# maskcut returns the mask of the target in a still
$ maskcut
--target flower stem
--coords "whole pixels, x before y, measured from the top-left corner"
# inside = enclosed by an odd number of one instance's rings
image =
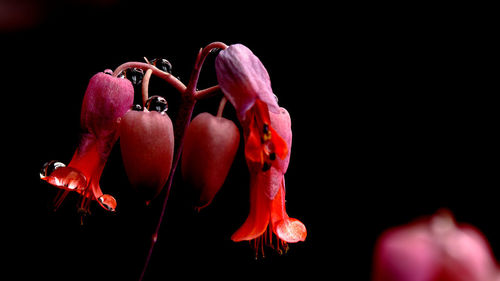
[[[216,117],[222,117],[222,114],[227,101],[226,97],[224,96],[223,96],[220,102],[218,110]]]
[[[195,94],[195,98],[198,100],[199,100],[213,96],[216,92],[220,90],[219,84],[202,90],[197,91]]]
[[[172,75],[170,73],[164,72],[159,69],[153,65],[147,63],[139,62],[127,62],[117,67],[113,73],[113,77],[117,77],[120,73],[129,68],[138,68],[144,70],[152,69],[152,74],[164,80],[170,84],[180,92],[182,93],[186,91],[186,86],[180,81]]]
[[[148,93],[149,83],[151,75],[153,71],[150,69],[148,69],[145,73],[143,78],[142,85],[142,106],[144,107],[149,96]]]
[[[156,227],[155,231],[152,236],[150,248],[142,271],[139,280],[142,281],[150,261],[154,247],[157,241],[162,222],[164,218],[170,192],[172,185],[174,175],[179,162],[183,146],[185,132],[190,122],[196,101],[199,99],[200,93],[202,93],[201,97],[205,97],[219,89],[218,85],[201,91],[196,91],[196,88],[201,68],[206,57],[215,48],[227,48],[226,44],[219,42],[215,42],[208,45],[199,52],[187,87],[170,74],[164,72],[149,64],[132,62],[123,64],[117,68],[113,74],[117,76],[124,69],[132,67],[152,70],[152,74],[156,75],[170,83],[182,93],[182,101],[174,125],[174,153],[172,167],[170,174],[165,187],[166,191],[160,215]]]

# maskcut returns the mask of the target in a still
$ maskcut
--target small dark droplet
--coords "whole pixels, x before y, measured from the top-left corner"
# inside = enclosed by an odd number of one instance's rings
[[[143,109],[141,105],[139,104],[134,104],[131,109],[131,110],[136,111],[142,111]]]
[[[142,84],[142,80],[144,75],[144,71],[141,69],[135,68],[133,68],[126,72],[126,76],[128,80],[129,79],[134,86],[138,86],[138,85]]]
[[[154,65],[159,69],[165,72],[172,73],[172,67],[171,63],[167,60],[163,58],[159,58],[161,59],[154,59],[152,63]]]
[[[166,113],[166,112],[168,109],[168,104],[165,98],[164,98],[160,96],[154,95],[147,100],[145,106],[149,111],[156,111],[160,113]]]

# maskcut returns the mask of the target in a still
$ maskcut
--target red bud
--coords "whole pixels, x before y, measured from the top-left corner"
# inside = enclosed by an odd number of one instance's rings
[[[231,166],[238,148],[240,135],[237,126],[230,120],[220,117],[216,117],[208,113],[201,113],[193,119],[186,132],[182,160],[182,173],[184,181],[190,184],[200,195],[198,205],[201,208],[208,206],[224,182]]]
[[[120,145],[125,169],[130,182],[147,200],[153,199],[159,194],[168,179],[172,165],[174,146],[174,136],[172,123],[168,115],[163,113],[144,111],[129,111],[122,119],[120,127]]]

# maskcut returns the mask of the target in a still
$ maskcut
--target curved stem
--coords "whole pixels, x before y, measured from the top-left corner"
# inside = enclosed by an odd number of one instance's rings
[[[227,101],[226,97],[224,96],[223,96],[220,102],[218,110],[216,117],[222,117],[222,114]]]
[[[182,93],[186,91],[186,86],[180,81],[172,75],[170,73],[164,72],[157,68],[153,65],[145,63],[139,62],[127,62],[117,67],[113,73],[113,77],[117,77],[120,73],[129,68],[138,68],[144,70],[152,69],[152,74],[164,80],[170,84],[180,92]]]
[[[167,182],[165,186],[166,190],[166,194],[165,194],[161,212],[154,232],[152,236],[150,248],[142,271],[140,276],[139,281],[143,280],[146,271],[155,245],[157,241],[162,222],[165,216],[168,200],[172,185],[174,175],[179,162],[183,146],[183,143],[185,132],[190,122],[196,101],[192,99],[184,99],[184,97],[179,110],[178,117],[174,125],[174,153],[171,171]]]
[[[206,98],[211,97],[220,90],[219,84],[214,86],[210,87],[202,90],[196,91],[195,95],[195,99],[198,100],[200,100]]]
[[[221,42],[215,42],[208,45],[199,51],[187,88],[181,82],[171,75],[162,71],[151,65],[143,63],[126,63],[117,68],[113,74],[116,76],[124,69],[132,67],[144,69],[152,69],[152,74],[159,76],[171,84],[182,93],[182,99],[181,103],[174,126],[174,153],[172,166],[168,180],[165,187],[166,191],[159,219],[158,220],[155,231],[152,236],[151,245],[142,271],[139,280],[142,281],[148,266],[155,245],[157,241],[162,222],[164,218],[170,192],[174,175],[179,162],[183,146],[184,136],[191,119],[193,110],[198,97],[202,93],[201,97],[207,96],[220,88],[216,86],[197,92],[196,88],[201,68],[205,59],[214,48],[226,49],[227,45]]]
[[[200,97],[199,95],[199,91],[197,94],[196,89],[196,88],[198,81],[199,75],[201,71],[202,66],[206,57],[210,54],[213,49],[225,49],[229,46],[221,42],[213,42],[206,46],[205,48],[201,49],[199,53],[192,72],[189,83],[187,87],[187,91],[193,91],[193,95],[196,99],[200,99],[204,96]]]
[[[144,75],[142,83],[142,106],[144,107],[148,98],[149,98],[148,91],[150,78],[153,71],[150,69],[148,69]]]

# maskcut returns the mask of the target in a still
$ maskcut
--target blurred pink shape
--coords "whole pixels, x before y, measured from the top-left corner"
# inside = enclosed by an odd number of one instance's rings
[[[375,249],[372,281],[378,281],[496,281],[500,280],[497,265],[488,242],[478,229],[472,226],[464,224],[456,224],[452,215],[449,211],[440,211],[429,218],[420,219],[407,225],[396,227],[388,230],[379,237]]]

